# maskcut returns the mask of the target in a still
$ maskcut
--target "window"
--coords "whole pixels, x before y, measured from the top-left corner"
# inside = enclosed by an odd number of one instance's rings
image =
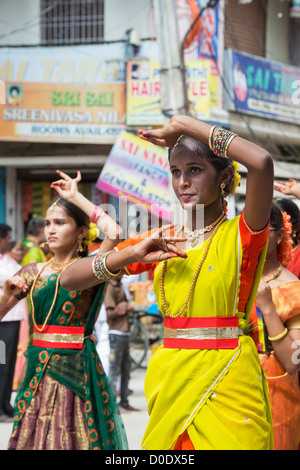
[[[104,0],[41,0],[41,36],[43,45],[63,45],[83,43],[97,43],[103,40],[104,12]]]

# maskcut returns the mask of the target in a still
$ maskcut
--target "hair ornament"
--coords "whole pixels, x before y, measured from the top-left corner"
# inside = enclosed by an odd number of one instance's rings
[[[237,187],[239,186],[241,177],[239,171],[239,166],[236,161],[232,161],[232,165],[234,169],[234,182],[231,192],[230,190],[230,194],[234,194],[236,190]]]
[[[90,222],[89,225],[89,229],[83,241],[84,245],[88,246],[91,245],[92,241],[96,239],[99,235],[99,231],[96,224],[92,222]]]
[[[284,211],[282,211],[284,233],[285,231],[284,237],[278,247],[277,254],[278,260],[284,267],[288,267],[292,260],[293,241],[291,237],[292,229],[292,224],[290,220],[292,218]]]

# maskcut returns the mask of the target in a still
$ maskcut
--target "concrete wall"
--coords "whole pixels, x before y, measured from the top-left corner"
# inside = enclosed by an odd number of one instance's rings
[[[40,43],[40,0],[0,0],[0,45],[32,45]]]

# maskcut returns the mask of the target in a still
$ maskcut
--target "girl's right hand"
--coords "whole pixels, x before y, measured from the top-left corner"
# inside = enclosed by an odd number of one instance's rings
[[[173,258],[187,258],[187,254],[178,248],[176,246],[176,242],[182,242],[186,241],[186,238],[180,238],[171,236],[165,232],[169,231],[173,226],[171,225],[167,225],[160,228],[154,231],[145,239],[133,246],[134,253],[136,258],[136,262],[147,263],[154,263],[159,262]]]
[[[152,144],[157,145],[163,147],[173,147],[180,136],[178,129],[175,123],[175,116],[164,127],[160,129],[145,130],[141,129],[137,130],[139,134],[142,139],[152,143]]]
[[[2,295],[8,298],[12,296],[16,296],[22,293],[27,293],[28,289],[28,286],[25,280],[25,279],[20,276],[13,276],[13,277],[5,281],[3,289]]]
[[[55,171],[61,178],[62,179],[52,182],[51,187],[51,188],[56,190],[59,196],[67,200],[72,201],[77,193],[78,193],[78,184],[81,180],[81,175],[80,171],[77,171],[77,176],[73,179],[70,177],[65,173],[59,170]]]
[[[291,195],[295,196],[299,198],[300,192],[300,187],[297,183],[295,179],[289,179],[289,182],[279,180],[275,181],[274,188],[276,190],[282,193],[287,195]]]

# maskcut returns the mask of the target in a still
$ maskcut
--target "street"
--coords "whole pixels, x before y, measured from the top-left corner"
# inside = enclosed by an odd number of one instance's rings
[[[140,450],[141,440],[148,421],[147,407],[144,395],[144,380],[146,369],[137,369],[131,373],[131,379],[129,384],[130,388],[133,392],[130,396],[130,405],[141,411],[125,412],[122,416],[127,434],[129,446],[129,450]],[[12,423],[0,423],[0,450],[6,450],[12,427]]]

